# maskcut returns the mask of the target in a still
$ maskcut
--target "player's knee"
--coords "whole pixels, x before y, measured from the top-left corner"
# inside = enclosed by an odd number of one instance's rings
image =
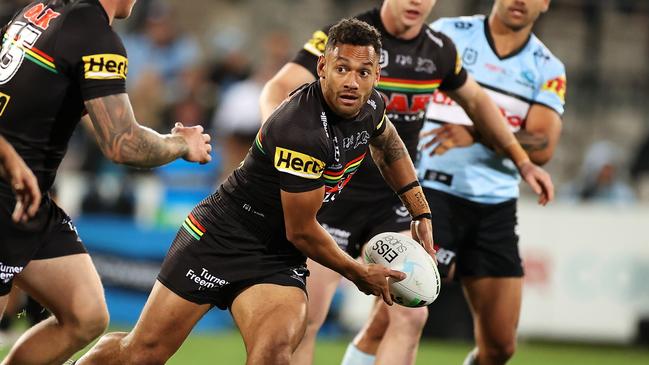
[[[90,342],[102,334],[107,328],[109,321],[109,315],[106,307],[105,302],[101,301],[87,306],[82,306],[74,311],[73,315],[74,319],[71,321],[73,334],[81,342]]]
[[[267,364],[272,365],[289,364],[293,351],[293,349],[288,338],[273,338],[263,342],[255,344],[251,347],[248,356],[248,364]]]
[[[507,362],[514,354],[516,349],[516,345],[515,341],[504,341],[492,344],[488,346],[485,350],[487,356],[494,362],[503,364]]]
[[[159,341],[152,338],[151,340],[140,340],[127,342],[125,349],[125,353],[127,359],[126,363],[130,364],[147,365],[152,365],[165,364],[174,352],[162,345]]]
[[[392,313],[390,321],[401,328],[409,328],[413,330],[420,331],[425,325],[427,321],[428,317],[428,311],[427,307],[411,308],[407,308],[399,308]]]

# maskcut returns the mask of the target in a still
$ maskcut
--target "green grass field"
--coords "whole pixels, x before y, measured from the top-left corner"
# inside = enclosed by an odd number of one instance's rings
[[[519,345],[518,352],[509,364],[514,365],[649,365],[649,349],[628,348],[604,346],[595,346],[537,343],[528,343],[524,342]],[[173,365],[208,365],[223,364],[228,365],[245,363],[245,354],[242,342],[237,332],[228,332],[217,335],[194,335],[190,337],[168,364]],[[418,356],[417,365],[460,365],[465,355],[471,348],[470,343],[462,343],[433,341],[423,341]],[[345,349],[346,344],[345,340],[321,340],[318,344],[315,365],[338,365]],[[0,350],[0,358],[6,356],[7,350]]]

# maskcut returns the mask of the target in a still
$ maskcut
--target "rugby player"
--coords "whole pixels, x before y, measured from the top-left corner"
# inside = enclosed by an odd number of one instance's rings
[[[413,159],[416,155],[419,133],[424,122],[425,108],[438,88],[446,91],[464,106],[485,134],[495,138],[496,143],[516,162],[528,182],[546,199],[552,196],[552,185],[546,173],[532,164],[505,124],[495,105],[462,67],[453,42],[443,34],[434,31],[424,24],[435,3],[433,0],[385,0],[380,8],[356,16],[377,28],[381,33],[384,45],[381,56],[381,76],[377,88],[387,101],[387,111]],[[342,202],[318,215],[318,219],[342,248],[353,257],[358,257],[363,244],[376,234],[385,231],[407,231],[411,220],[407,212],[391,189],[384,183],[376,166],[369,159],[364,161],[357,175],[346,190]],[[372,346],[359,349],[352,344],[348,348],[344,361],[349,364],[374,361],[374,354],[378,353],[376,363],[395,364],[414,363],[422,330],[428,315],[427,307],[416,309],[394,306],[387,312],[389,327],[384,342],[371,342]],[[315,32],[291,63],[286,64],[264,88],[261,98],[262,117],[267,116],[295,86],[316,79],[316,61],[327,43],[326,28]],[[312,274],[307,286],[310,296],[306,334],[294,357],[294,364],[311,364],[317,332],[324,321],[341,275],[309,260],[308,267]],[[337,192],[325,198],[333,200],[339,196]],[[351,139],[343,142],[352,146],[356,140]]]
[[[41,200],[41,193],[35,176],[9,143],[0,135],[0,179],[4,179],[8,183],[16,197],[16,203],[11,216],[14,222],[25,222],[36,214]],[[0,308],[0,317],[1,319],[5,308]],[[0,101],[0,110],[2,107],[2,101]]]
[[[68,215],[46,195],[53,183],[59,165],[65,154],[68,142],[85,109],[88,113],[102,151],[111,161],[137,167],[152,167],[161,165],[182,157],[190,161],[206,163],[210,158],[209,136],[202,133],[202,128],[186,128],[178,124],[171,134],[161,135],[137,124],[125,88],[127,69],[126,53],[119,38],[110,25],[115,18],[126,18],[136,0],[39,0],[28,5],[16,14],[3,32],[0,60],[0,132],[15,149],[36,176],[43,198],[34,217],[27,222],[14,223],[10,217],[16,201],[10,184],[0,181],[0,306],[4,308],[10,290],[14,282],[53,313],[52,317],[25,331],[1,364],[60,364],[103,332],[108,322],[108,314],[99,277]]]
[[[484,365],[505,364],[515,351],[517,325],[520,313],[523,270],[518,250],[516,203],[520,178],[515,164],[489,147],[492,143],[477,134],[469,116],[443,92],[437,92],[429,106],[424,137],[433,137],[426,145],[418,165],[418,173],[432,209],[435,241],[441,247],[437,256],[440,263],[454,266],[463,286],[473,317],[477,348],[468,355],[465,365],[479,364]],[[431,25],[435,30],[445,33],[455,42],[466,69],[485,88],[504,114],[509,125],[534,163],[542,165],[551,159],[559,139],[566,87],[565,68],[532,32],[535,20],[548,9],[550,0],[495,0],[489,17],[479,16],[440,19]],[[358,347],[373,348],[389,327],[385,315],[386,307],[381,307],[357,339]]]
[[[427,249],[432,250],[432,232],[429,209],[416,179],[414,167],[406,149],[385,112],[385,101],[374,88],[379,79],[380,35],[376,29],[356,19],[346,19],[329,29],[329,42],[317,65],[319,79],[296,90],[268,119],[261,129],[241,166],[231,174],[215,193],[196,206],[184,223],[166,257],[154,288],[135,328],[129,333],[115,333],[104,336],[90,352],[79,360],[78,364],[162,364],[176,351],[199,319],[213,306],[229,309],[241,333],[247,352],[247,364],[289,364],[293,352],[305,332],[307,307],[305,255],[353,281],[364,293],[380,296],[388,305],[392,304],[386,278],[403,279],[406,274],[377,265],[362,265],[346,254],[316,220],[316,212],[337,203],[325,198],[345,186],[369,151],[391,187],[399,193],[414,220],[414,235]],[[354,146],[345,147],[342,141],[361,135]]]

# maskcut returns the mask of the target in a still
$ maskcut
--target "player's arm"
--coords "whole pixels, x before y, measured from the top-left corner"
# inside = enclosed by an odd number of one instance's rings
[[[555,148],[558,143],[562,127],[562,123],[560,115],[554,110],[546,106],[539,104],[533,104],[528,113],[525,124],[525,128],[516,133],[516,137],[521,145],[527,152],[530,159],[537,165],[544,165],[552,158]]]
[[[262,123],[264,123],[274,110],[278,106],[288,97],[289,93],[305,83],[310,83],[316,80],[315,76],[303,66],[293,62],[289,62],[282,67],[263,87],[260,97],[260,106]]]
[[[41,199],[41,194],[37,180],[33,173],[14,149],[1,135],[0,138],[0,177],[6,180],[10,185],[16,197],[16,204],[11,218],[16,222],[22,221],[24,222],[35,215],[40,205]]]
[[[554,196],[554,188],[550,177],[544,170],[533,164],[525,151],[516,139],[494,102],[470,75],[464,85],[455,90],[446,92],[451,98],[461,105],[474,124],[481,136],[492,143],[496,150],[501,151],[515,163],[522,177],[531,187],[539,197],[539,203],[543,205],[552,200]]]
[[[324,193],[324,186],[311,191],[296,193],[281,191],[281,199],[285,221],[287,239],[295,245],[304,254],[315,261],[339,273],[357,285],[360,290],[367,294],[381,296],[388,305],[393,305],[388,289],[386,277],[392,277],[398,280],[405,279],[405,274],[397,271],[391,270],[379,265],[362,265],[352,258],[339,248],[334,240],[316,220],[316,214],[321,206]]]
[[[187,128],[178,122],[170,134],[162,135],[151,129],[140,125],[135,119],[130,101],[126,92],[92,99],[85,101],[85,106],[95,131],[100,148],[106,157],[117,163],[138,167],[147,168],[160,166],[170,162],[180,157],[192,162],[208,163],[211,159],[210,152],[209,135],[203,133],[203,128],[199,126]]]
[[[421,187],[418,182],[416,171],[406,148],[393,124],[385,117],[386,126],[384,132],[370,140],[370,148],[372,157],[386,182],[399,196],[401,200],[413,218],[412,232],[414,238],[418,239],[427,252],[434,258],[435,251],[433,247],[431,212]]]

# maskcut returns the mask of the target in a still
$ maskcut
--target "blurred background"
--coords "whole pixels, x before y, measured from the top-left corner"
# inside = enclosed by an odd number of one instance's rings
[[[124,41],[129,57],[128,91],[139,123],[167,133],[176,121],[205,127],[212,134],[215,148],[212,163],[201,166],[178,161],[157,170],[136,170],[114,165],[102,157],[90,128],[78,128],[56,182],[56,193],[61,206],[72,216],[104,282],[113,326],[130,327],[137,318],[179,224],[194,205],[209,193],[236,167],[246,153],[259,126],[258,98],[264,83],[297,52],[315,29],[381,4],[381,0],[138,0],[131,18],[114,24]],[[649,361],[649,0],[552,0],[550,11],[538,21],[534,32],[566,66],[568,83],[566,108],[561,142],[548,168],[558,189],[558,200],[545,208],[536,206],[528,188],[524,188],[519,211],[519,225],[526,278],[520,336],[522,341],[550,341],[549,350],[565,348],[559,343],[621,346],[621,360],[632,347]],[[459,341],[458,364],[472,341],[471,319],[458,286],[452,284],[444,286],[441,297],[433,304],[425,336],[438,341]],[[347,340],[363,321],[372,300],[356,293],[353,286],[343,283],[324,331],[325,341]],[[438,0],[430,19],[490,12],[492,0]],[[228,313],[214,310],[198,325],[197,334],[230,333],[233,329]],[[17,8],[30,1],[1,0],[0,24],[5,24]],[[18,316],[7,313],[1,328],[5,346],[21,327],[11,323]],[[444,351],[446,342],[435,342],[421,351],[437,354]],[[511,363],[531,364],[523,347]],[[25,302],[17,292],[11,307],[19,314]],[[191,363],[209,363],[201,358]]]

